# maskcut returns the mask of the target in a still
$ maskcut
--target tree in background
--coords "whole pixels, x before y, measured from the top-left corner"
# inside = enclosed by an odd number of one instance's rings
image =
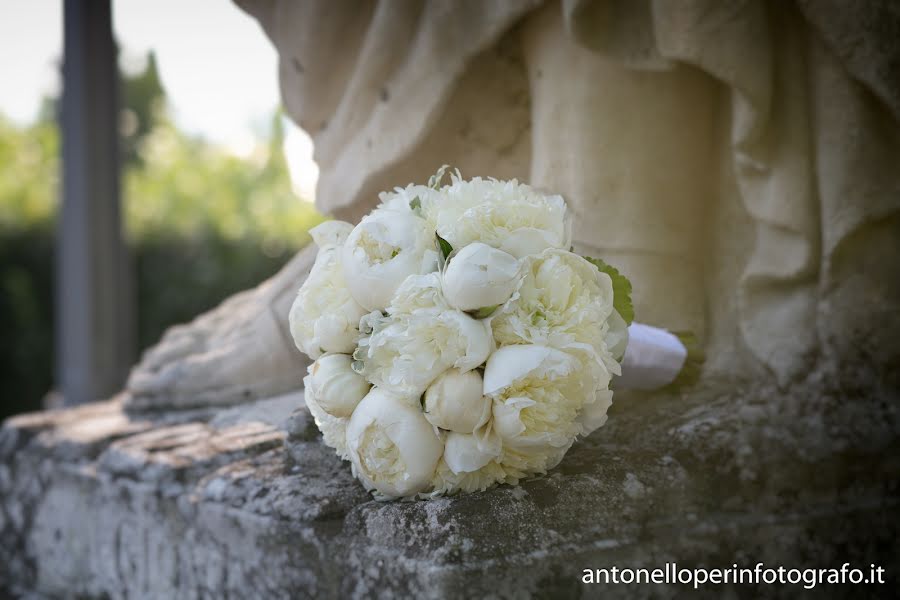
[[[210,308],[229,295],[252,286],[276,272],[309,239],[307,230],[322,220],[311,204],[298,198],[292,188],[283,151],[284,131],[280,111],[273,114],[269,133],[250,158],[240,158],[202,140],[189,137],[177,129],[165,110],[165,93],[160,82],[154,57],[150,55],[142,72],[122,78],[123,195],[126,235],[134,258],[138,305],[138,341],[141,349],[155,342],[166,327],[186,320]],[[52,386],[53,302],[53,246],[58,193],[59,144],[52,99],[44,102],[37,122],[21,128],[0,117],[0,377],[5,384],[0,416],[40,408],[40,400]]]
[[[154,51],[150,51],[147,55],[144,70],[133,75],[122,74],[121,102],[122,106],[119,125],[123,164],[132,165],[140,160],[139,149],[142,142],[154,128],[165,109],[166,95],[160,79]]]

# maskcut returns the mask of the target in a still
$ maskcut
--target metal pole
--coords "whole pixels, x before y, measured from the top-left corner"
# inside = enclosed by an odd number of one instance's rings
[[[63,98],[61,115],[62,145],[62,203],[58,235],[56,292],[57,338],[56,350],[57,382],[67,406],[105,398],[120,389],[132,358],[133,324],[128,262],[122,235],[119,198],[118,87],[117,53],[112,33],[112,14],[109,0],[64,0],[64,35]]]

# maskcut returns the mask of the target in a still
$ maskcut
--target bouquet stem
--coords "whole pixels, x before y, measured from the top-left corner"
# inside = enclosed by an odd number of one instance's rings
[[[622,362],[622,375],[615,380],[615,389],[658,390],[676,384],[689,383],[696,378],[703,360],[702,353],[693,334],[687,333],[676,334],[663,329],[635,322],[629,326],[629,340]]]

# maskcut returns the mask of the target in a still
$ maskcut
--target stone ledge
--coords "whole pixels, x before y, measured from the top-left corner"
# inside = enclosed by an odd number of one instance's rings
[[[56,596],[188,598],[234,594],[243,597],[363,597],[405,594],[427,597],[590,595],[598,590],[580,584],[581,568],[661,566],[668,561],[688,566],[752,565],[761,560],[772,565],[828,567],[850,561],[864,566],[898,554],[898,528],[891,516],[897,509],[900,465],[893,396],[843,398],[818,393],[749,393],[733,388],[727,393],[710,389],[683,396],[619,397],[606,427],[575,445],[557,470],[515,488],[503,487],[480,494],[412,503],[375,503],[352,477],[347,466],[321,444],[305,410],[289,411],[302,403],[299,396],[270,400],[200,418],[184,414],[126,416],[118,400],[73,409],[11,418],[0,431],[0,574],[8,589]],[[675,596],[681,588],[621,586],[604,590],[615,595]],[[794,596],[798,589],[759,588],[756,593]],[[838,592],[866,594],[865,588],[842,588]]]

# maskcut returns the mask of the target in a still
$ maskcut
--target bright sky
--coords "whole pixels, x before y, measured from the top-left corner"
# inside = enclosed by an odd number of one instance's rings
[[[272,113],[279,103],[276,52],[256,22],[228,0],[113,0],[114,28],[126,66],[152,48],[156,53],[160,74],[175,120],[182,129],[226,146],[236,154],[248,155],[253,149],[255,139],[266,130]],[[28,123],[36,117],[41,97],[59,91],[59,64],[62,46],[62,0],[4,0],[0,5],[0,113],[20,123]],[[307,134],[287,121],[285,149],[295,187],[304,198],[312,199],[318,171],[311,158],[312,146]]]

